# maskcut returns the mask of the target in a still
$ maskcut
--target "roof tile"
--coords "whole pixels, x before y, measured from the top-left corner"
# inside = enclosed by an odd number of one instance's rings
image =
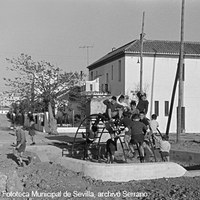
[[[176,41],[155,40],[144,40],[143,45],[143,54],[156,54],[175,55],[179,55],[180,49],[180,42]],[[98,60],[92,64],[88,67],[90,69],[97,66],[97,65],[101,65],[101,63],[109,60],[113,58],[118,55],[124,55],[125,53],[129,53],[138,54],[140,51],[140,40],[135,40],[109,53]],[[184,52],[186,56],[193,55],[200,56],[200,43],[196,42],[184,42]]]

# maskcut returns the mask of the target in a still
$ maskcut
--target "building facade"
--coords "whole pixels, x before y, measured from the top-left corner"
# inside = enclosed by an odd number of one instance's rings
[[[180,42],[170,41],[145,40],[143,50],[143,91],[147,93],[147,97],[149,101],[149,106],[148,117],[150,117],[150,113],[156,113],[158,116],[161,132],[165,132],[167,122],[169,113],[170,101],[176,73],[179,58]],[[99,77],[99,90],[109,92],[113,95],[125,94],[134,99],[137,91],[139,91],[140,75],[140,40],[135,40],[109,53],[89,66],[89,80],[91,81]],[[185,124],[186,132],[191,133],[195,132],[196,133],[200,132],[200,129],[198,125],[200,121],[199,117],[200,109],[198,105],[200,98],[199,86],[200,84],[200,43],[192,42],[185,42],[184,47],[184,95],[185,117]],[[178,88],[177,88],[171,125],[170,132],[176,132],[177,126],[177,121],[176,108],[178,104]]]

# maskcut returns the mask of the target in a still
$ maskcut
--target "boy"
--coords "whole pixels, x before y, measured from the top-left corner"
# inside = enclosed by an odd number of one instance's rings
[[[154,113],[151,117],[151,121],[149,122],[150,126],[150,128],[153,134],[157,135],[158,132],[157,129],[159,127],[159,123],[155,120],[157,120],[157,115],[155,114]]]
[[[17,151],[17,155],[16,156],[19,161],[19,166],[22,167],[24,166],[23,161],[23,160],[28,162],[28,165],[31,161],[31,157],[26,157],[28,158],[23,157],[23,155],[25,151],[26,145],[26,141],[25,130],[23,128],[23,117],[22,119],[21,115],[19,115],[17,116],[16,117],[15,123],[16,127],[16,145],[15,150]]]
[[[130,106],[130,111],[133,117],[134,114],[139,114],[139,111],[136,107],[136,101],[131,101]]]
[[[138,105],[137,103],[137,108],[140,112],[144,112],[145,116],[146,115],[148,111],[148,107],[149,103],[147,99],[146,98],[146,94],[144,93],[140,95]]]
[[[117,99],[114,95],[111,99],[107,99],[102,102],[106,105],[106,115],[110,121],[111,120],[114,118],[119,117],[119,119],[121,119],[123,112],[123,106],[118,104],[117,101]]]
[[[95,140],[97,135],[98,135],[98,124],[97,126],[98,121],[95,121],[95,123],[93,123],[91,127],[87,133],[86,132],[87,136],[87,138],[86,136],[82,131],[82,137],[85,138],[86,138],[85,145],[84,154],[84,159],[92,159],[92,155],[90,149],[89,151],[90,146],[94,141]]]
[[[111,138],[107,140],[106,145],[106,150],[108,158],[107,163],[113,163],[114,161],[115,156],[115,152],[117,149],[117,138],[116,138],[114,133],[112,133],[110,134]]]
[[[34,124],[35,126],[34,118],[32,114],[29,114],[28,118],[29,117],[30,124],[29,122],[29,129],[28,127],[29,131],[29,134],[31,138],[32,143],[29,145],[35,145],[35,139],[34,139],[36,132],[35,131]]]
[[[171,147],[171,145],[168,140],[170,138],[166,135],[162,136],[162,139],[161,139],[158,137],[154,135],[153,136],[155,139],[156,140],[158,141],[160,149],[160,152],[162,160],[166,162],[166,161],[169,162],[169,154]]]
[[[131,154],[133,154],[134,157],[135,153],[134,149],[132,145],[129,145],[131,138],[131,133],[130,126],[132,122],[131,117],[130,119],[131,113],[127,112],[124,113],[124,118],[120,121],[119,126],[123,125],[126,128],[124,129],[125,131],[124,141],[126,146],[129,151],[128,152],[129,156]]]
[[[134,114],[132,117],[133,121],[130,126],[131,132],[131,138],[130,145],[136,144],[138,148],[140,159],[141,162],[144,162],[144,136],[148,128],[147,127],[145,124],[139,121],[140,119],[138,114]]]
[[[153,135],[157,135],[158,134],[158,130],[157,129],[159,126],[158,122],[156,121],[157,119],[157,115],[155,114],[154,113],[151,117],[151,121],[149,122],[151,131]],[[155,141],[154,137],[152,137],[153,143],[155,147],[156,149],[158,145],[157,144]]]
[[[125,96],[124,95],[120,95],[117,100],[117,102],[118,104],[123,106],[124,108],[124,109],[128,110],[129,108],[128,104],[125,102]]]
[[[151,144],[150,137],[149,132],[150,134],[150,122],[148,118],[146,116],[144,112],[140,112],[139,118],[140,116],[140,122],[144,123],[146,125],[147,129],[144,140],[144,148],[148,150],[150,154],[150,158],[153,158],[154,156],[154,155],[149,145]]]
[[[144,111],[140,112],[139,116],[140,118],[140,122],[144,123],[149,129],[149,120],[146,116],[144,112],[142,112]]]

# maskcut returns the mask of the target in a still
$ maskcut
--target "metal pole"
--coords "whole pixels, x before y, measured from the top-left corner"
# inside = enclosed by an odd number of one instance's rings
[[[171,122],[172,114],[173,110],[174,102],[176,91],[178,81],[179,71],[179,63],[178,63],[175,77],[175,81],[174,82],[172,94],[170,104],[169,114],[167,124],[166,131],[166,135],[169,135],[169,133]]]
[[[72,110],[72,125],[74,128],[74,110]]]
[[[178,103],[178,108],[177,125],[177,135],[176,142],[179,142],[180,138],[180,134],[182,131],[182,116],[183,98],[183,93],[184,89],[183,80],[183,63],[184,45],[184,13],[184,8],[185,0],[182,0],[182,4],[181,21],[181,37],[180,46],[180,50],[179,65],[180,63],[179,70],[179,86]]]
[[[87,47],[87,66],[89,66],[89,47],[87,45],[86,49]]]
[[[140,92],[141,92],[143,91],[142,87],[143,89],[143,45],[144,31],[144,24],[145,12],[143,12],[142,25],[142,33],[140,35]]]
[[[35,97],[34,93],[35,81],[35,77],[33,72],[32,74],[32,81],[31,94],[31,111],[33,114],[34,110],[34,101]]]

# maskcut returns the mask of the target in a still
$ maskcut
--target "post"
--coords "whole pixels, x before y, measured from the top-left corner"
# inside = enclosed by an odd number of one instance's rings
[[[32,74],[32,79],[31,92],[31,111],[33,114],[34,110],[34,104],[35,94],[34,96],[35,92],[34,94],[35,82],[35,76],[33,72]]]
[[[144,31],[144,22],[145,12],[143,12],[142,25],[142,33],[140,35],[140,92],[144,91],[143,90],[143,45]]]
[[[74,127],[74,108],[72,111],[72,127]]]
[[[155,72],[156,57],[156,50],[155,52],[153,61],[153,65],[152,78],[151,92],[151,96],[150,109],[150,118],[151,116],[153,113],[152,114],[153,106],[153,100],[154,86]]]
[[[175,78],[173,88],[171,99],[170,104],[169,114],[167,124],[166,131],[166,135],[169,135],[169,133],[171,122],[172,114],[174,105],[174,101],[176,92],[177,84],[178,84],[179,70],[179,64],[178,62]]]
[[[184,88],[183,77],[183,63],[184,45],[184,12],[184,8],[185,0],[182,0],[182,4],[181,21],[181,37],[180,46],[180,50],[179,65],[180,63],[179,70],[179,87],[178,100],[177,123],[177,135],[176,142],[178,143],[180,139],[180,133],[183,132],[182,127],[182,123],[183,119],[182,117],[183,99]]]

